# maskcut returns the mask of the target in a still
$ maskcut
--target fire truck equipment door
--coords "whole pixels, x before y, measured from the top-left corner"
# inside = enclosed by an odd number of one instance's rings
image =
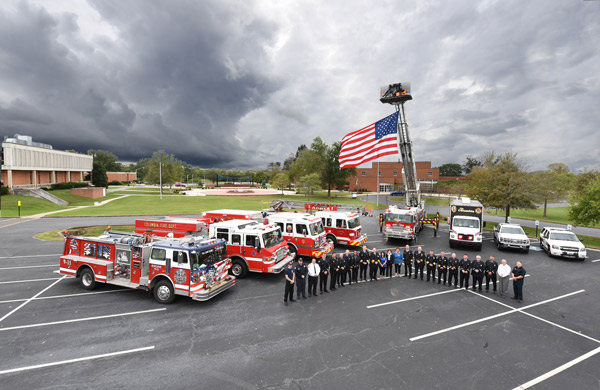
[[[190,265],[187,251],[173,250],[172,254],[171,263],[171,272],[170,276],[175,283],[175,290],[184,290],[189,292],[189,287]]]

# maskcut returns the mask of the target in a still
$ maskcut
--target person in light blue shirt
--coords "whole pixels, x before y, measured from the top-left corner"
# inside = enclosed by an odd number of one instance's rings
[[[401,269],[401,265],[403,264],[403,253],[401,252],[399,247],[397,247],[395,253],[393,253],[393,261],[395,269],[395,277],[402,277],[400,269]]]

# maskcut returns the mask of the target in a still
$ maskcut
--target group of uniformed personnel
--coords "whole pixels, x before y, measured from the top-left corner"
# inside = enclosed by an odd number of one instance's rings
[[[420,246],[414,253],[407,244],[403,253],[398,247],[395,253],[388,252],[388,256],[383,252],[379,255],[375,247],[369,251],[365,245],[360,252],[347,250],[342,254],[333,253],[329,255],[324,255],[319,259],[314,258],[307,267],[300,258],[295,268],[290,262],[285,273],[286,285],[284,301],[287,306],[288,299],[293,302],[293,285],[296,285],[297,297],[306,299],[305,288],[306,278],[309,280],[309,296],[323,294],[348,284],[356,283],[360,280],[367,281],[367,269],[369,273],[369,280],[374,281],[392,274],[383,272],[382,265],[389,261],[389,268],[396,264],[396,276],[400,278],[400,266],[404,263],[404,276],[411,278],[414,265],[414,279],[424,279],[424,271],[426,267],[427,282],[435,282],[437,276],[438,284],[440,284],[468,289],[471,276],[473,291],[483,292],[483,279],[486,278],[485,291],[489,291],[491,282],[494,294],[497,290],[498,272],[499,265],[491,255],[485,263],[478,254],[474,260],[470,260],[466,253],[462,259],[458,259],[455,252],[448,258],[443,251],[437,256],[432,249],[426,255]],[[515,282],[515,298],[522,302],[522,280],[525,274],[519,261],[512,271]],[[500,279],[508,283],[508,275],[504,272],[500,272]],[[501,283],[500,295],[507,295],[503,284]],[[504,259],[501,267],[508,267]],[[320,292],[316,293],[317,280]],[[376,277],[379,269],[381,273],[380,278]]]

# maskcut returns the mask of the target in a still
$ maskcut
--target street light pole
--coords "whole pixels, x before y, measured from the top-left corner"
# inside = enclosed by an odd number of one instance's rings
[[[163,197],[162,184],[162,151],[160,151],[159,166],[159,177],[160,195],[160,199],[161,201]]]

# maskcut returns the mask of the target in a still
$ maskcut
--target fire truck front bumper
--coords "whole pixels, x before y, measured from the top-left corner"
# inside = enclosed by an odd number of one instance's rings
[[[292,253],[290,254],[289,254],[283,259],[275,264],[271,267],[268,268],[268,273],[279,273],[283,271],[287,265],[289,263],[293,261],[296,254]]]
[[[227,278],[217,285],[213,286],[209,289],[204,289],[192,294],[192,299],[199,301],[206,301],[210,299],[232,287],[236,284],[236,277],[229,275]]]
[[[367,234],[363,234],[355,240],[349,242],[348,245],[351,246],[360,246],[364,244],[367,240],[368,239]]]
[[[397,230],[389,229],[385,231],[385,234],[386,238],[394,238],[398,239],[411,240],[415,237],[412,230]]]
[[[333,249],[333,245],[329,243],[328,243],[314,251],[311,254],[312,257],[316,257],[316,258],[320,257],[324,254],[326,254],[330,253]]]

